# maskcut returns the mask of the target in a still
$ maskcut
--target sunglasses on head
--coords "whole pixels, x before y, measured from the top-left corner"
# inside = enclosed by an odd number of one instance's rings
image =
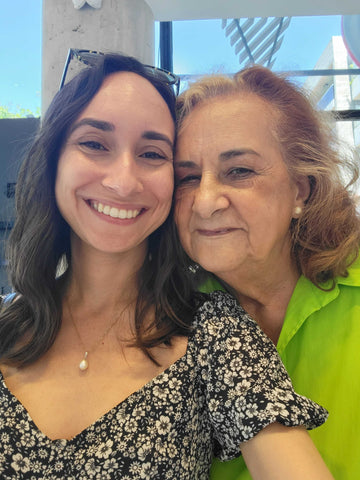
[[[68,53],[63,72],[60,83],[59,91],[65,84],[68,71],[70,64],[73,59],[78,61],[85,65],[90,66],[96,65],[99,60],[104,53],[100,52],[82,49],[78,49],[70,48]],[[144,65],[146,71],[156,78],[157,78],[171,86],[174,90],[175,94],[178,95],[180,87],[180,78],[171,72],[162,69],[157,67],[148,65]]]

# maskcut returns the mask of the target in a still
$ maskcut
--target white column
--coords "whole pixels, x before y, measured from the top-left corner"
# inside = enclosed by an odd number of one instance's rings
[[[67,54],[69,48],[87,49],[108,52],[118,52],[133,56],[146,63],[154,64],[154,15],[145,0],[87,0],[43,0],[43,29],[42,52],[42,112],[44,113],[58,88]]]

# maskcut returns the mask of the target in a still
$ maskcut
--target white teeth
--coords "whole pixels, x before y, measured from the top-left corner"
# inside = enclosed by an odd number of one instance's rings
[[[138,216],[140,212],[140,210],[132,210],[118,209],[115,207],[111,207],[108,205],[103,205],[102,203],[92,202],[92,207],[97,211],[113,218],[128,219],[134,218]]]
[[[110,210],[109,215],[114,218],[118,218],[118,209],[117,209],[114,207],[113,206]]]

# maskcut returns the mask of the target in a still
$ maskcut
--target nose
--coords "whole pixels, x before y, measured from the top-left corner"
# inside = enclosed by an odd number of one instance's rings
[[[209,172],[204,172],[199,185],[195,193],[192,209],[194,213],[196,213],[203,218],[210,218],[214,213],[228,208],[230,203],[225,191],[225,188],[215,175]]]
[[[141,173],[134,157],[134,156],[129,153],[123,153],[117,157],[116,161],[112,162],[107,168],[106,172],[102,180],[102,185],[107,189],[115,193],[121,197],[128,197],[135,193],[139,193],[143,191],[143,185],[141,177]]]

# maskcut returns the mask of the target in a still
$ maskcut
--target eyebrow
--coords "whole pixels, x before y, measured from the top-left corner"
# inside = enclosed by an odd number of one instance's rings
[[[259,154],[255,151],[251,149],[243,148],[245,149],[234,149],[227,151],[221,153],[219,157],[220,160],[225,161],[230,159],[234,157],[241,156],[247,154],[251,154],[259,156]]]
[[[70,130],[70,134],[74,132],[77,129],[85,125],[90,126],[105,132],[111,132],[115,130],[115,126],[112,123],[91,118],[84,118],[78,122],[73,125]],[[141,136],[142,138],[152,140],[158,140],[166,142],[173,149],[173,143],[168,136],[155,131],[145,131]]]
[[[194,168],[199,167],[195,162],[191,161],[175,161],[174,165],[176,169],[177,168]]]
[[[142,134],[142,138],[152,140],[158,140],[166,142],[172,149],[173,147],[173,143],[168,136],[165,135],[155,131],[146,131]]]
[[[76,123],[71,127],[70,134],[74,132],[74,131],[82,126],[87,125],[106,132],[115,130],[115,126],[112,123],[104,121],[94,119],[90,118],[85,118]]]
[[[252,154],[258,156],[260,155],[255,151],[251,149],[233,149],[228,151],[222,152],[219,156],[220,161],[226,161],[231,159],[235,157],[247,154]],[[198,164],[190,160],[185,160],[187,161],[175,161],[175,167],[182,168],[187,168],[189,169],[194,168],[198,168],[199,166]]]

